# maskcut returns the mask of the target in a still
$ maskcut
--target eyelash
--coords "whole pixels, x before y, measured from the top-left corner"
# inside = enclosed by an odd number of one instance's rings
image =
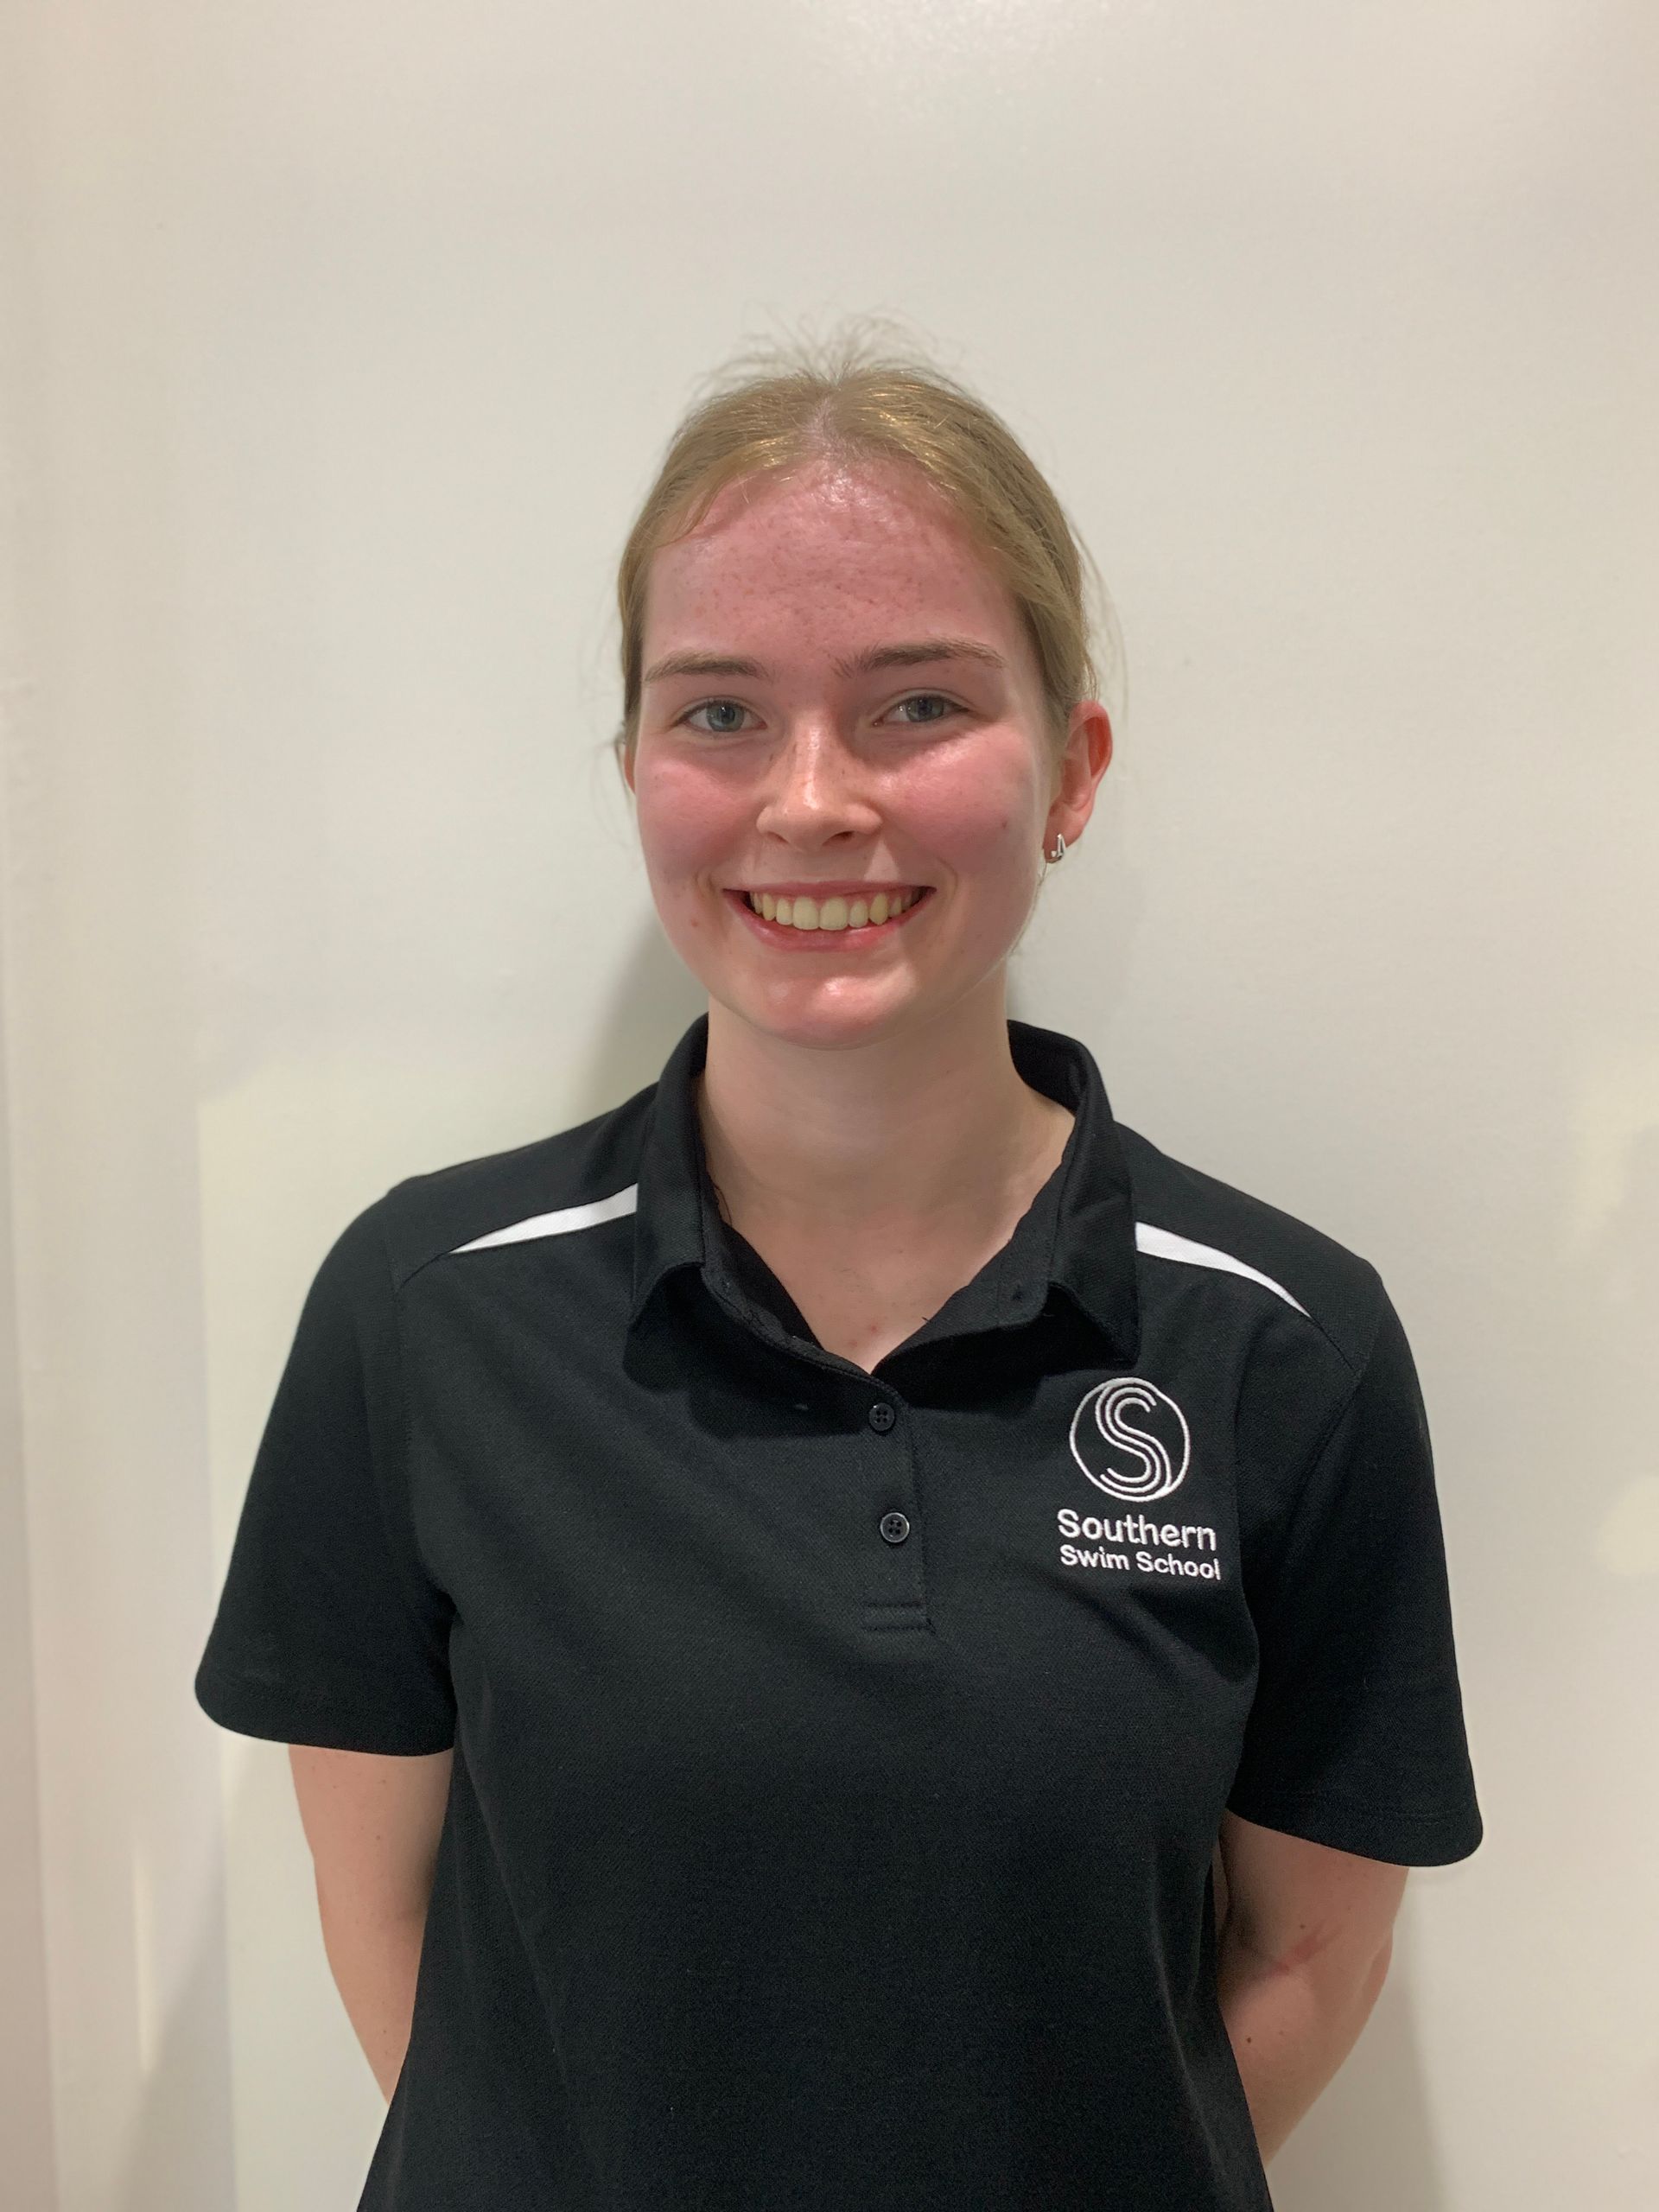
[[[896,708],[913,703],[918,700],[938,700],[943,702],[950,713],[967,711],[946,695],[935,692],[924,692],[907,696],[893,703]],[[721,698],[702,702],[677,718],[679,722],[690,725],[691,716],[715,704],[742,705],[740,702]],[[940,716],[924,721],[909,722],[906,726],[919,729],[935,726],[949,717]],[[735,736],[747,734],[741,730],[710,730],[704,728],[700,733],[714,736]]]

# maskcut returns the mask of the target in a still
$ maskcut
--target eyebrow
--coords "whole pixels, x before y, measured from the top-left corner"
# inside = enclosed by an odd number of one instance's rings
[[[835,674],[844,680],[888,667],[909,666],[956,659],[969,659],[1001,670],[1007,666],[1004,656],[984,644],[967,638],[943,637],[877,647],[832,663]],[[697,652],[671,653],[653,664],[641,680],[645,684],[676,677],[734,677],[762,681],[772,681],[772,672],[753,658]]]

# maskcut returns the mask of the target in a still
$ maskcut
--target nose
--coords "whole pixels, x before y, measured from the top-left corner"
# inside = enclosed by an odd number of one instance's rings
[[[870,767],[844,740],[828,713],[798,716],[783,742],[771,753],[763,779],[763,793],[756,820],[759,830],[797,842],[817,841],[848,830],[864,834],[879,826],[881,816],[870,791]]]

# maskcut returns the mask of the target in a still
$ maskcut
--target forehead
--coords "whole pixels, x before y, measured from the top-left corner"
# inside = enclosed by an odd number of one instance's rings
[[[950,502],[917,471],[895,466],[851,467],[820,463],[779,480],[750,480],[726,487],[695,533],[659,550],[651,563],[645,622],[649,656],[679,648],[753,643],[761,635],[801,642],[802,630],[831,651],[853,630],[900,626],[908,636],[918,620],[972,629],[995,642],[1015,647],[1021,630],[1013,597]]]

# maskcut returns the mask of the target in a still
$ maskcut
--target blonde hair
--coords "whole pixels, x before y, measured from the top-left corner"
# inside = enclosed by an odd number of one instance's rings
[[[705,394],[682,419],[626,539],[616,578],[624,712],[613,745],[619,764],[631,764],[639,729],[645,604],[651,561],[657,550],[696,529],[722,491],[734,483],[824,461],[842,467],[899,462],[918,467],[949,502],[1010,591],[1031,642],[1042,682],[1046,731],[1057,769],[1075,705],[1099,691],[1084,587],[1085,563],[1107,626],[1111,610],[1098,569],[1046,479],[1005,422],[959,382],[911,350],[881,345],[855,325],[819,345],[801,338],[747,351],[711,374]]]

